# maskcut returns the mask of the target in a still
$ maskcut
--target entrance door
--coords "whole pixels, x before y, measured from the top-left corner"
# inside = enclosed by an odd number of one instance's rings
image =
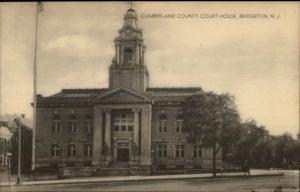
[[[129,149],[127,148],[118,148],[117,151],[117,161],[122,162],[128,162],[129,160]]]

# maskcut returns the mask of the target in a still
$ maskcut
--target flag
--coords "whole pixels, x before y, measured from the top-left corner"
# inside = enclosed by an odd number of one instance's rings
[[[43,10],[43,3],[40,1],[38,1],[37,4],[37,8],[38,12],[42,12]]]
[[[133,1],[129,1],[128,4],[130,9],[133,9],[134,5]]]

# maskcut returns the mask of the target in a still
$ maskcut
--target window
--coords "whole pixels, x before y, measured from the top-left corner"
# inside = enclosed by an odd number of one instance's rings
[[[67,147],[68,151],[67,149],[67,155],[70,157],[75,157],[77,152],[77,149],[75,144],[68,144],[68,149]]]
[[[167,145],[165,144],[161,144],[157,145],[157,156],[161,158],[163,157],[167,157]]]
[[[84,156],[87,157],[92,157],[92,151],[93,153],[92,148],[92,144],[85,144],[84,147]]]
[[[176,158],[180,158],[184,157],[184,151],[185,153],[184,149],[184,145],[183,144],[179,144],[175,146],[176,153],[175,154]]]
[[[131,126],[128,126],[128,131],[133,131],[133,125],[129,125]]]
[[[73,134],[76,134],[77,132],[77,120],[72,119],[70,120],[69,121],[69,132]]]
[[[60,148],[59,144],[51,144],[50,149],[51,158],[52,157],[59,157],[60,155]]]
[[[58,118],[54,118],[51,123],[51,133],[52,137],[54,135],[59,135],[61,131],[61,120]]]
[[[158,132],[167,132],[167,116],[165,114],[161,114],[159,118],[158,125]]]
[[[130,64],[134,63],[133,62],[133,50],[130,48],[128,47],[124,49],[124,63],[125,65]]]
[[[193,147],[193,158],[199,159],[197,158],[202,158],[202,146],[198,144],[195,144]]]
[[[87,121],[86,119],[84,123],[85,125],[85,129],[86,133],[90,134],[93,133],[93,120],[91,119],[87,119]]]
[[[114,131],[120,131],[120,119],[116,119],[118,118],[114,119]]]
[[[10,140],[2,139],[0,137],[0,144],[3,144],[10,145]]]
[[[93,133],[93,115],[91,114],[86,114],[84,122],[84,128],[86,133],[91,134]]]
[[[182,132],[183,120],[184,119],[177,119],[176,122],[176,132]]]
[[[161,132],[167,132],[167,120],[163,119],[164,120],[159,120],[158,125],[158,131]]]
[[[116,114],[114,117],[113,124],[114,128],[114,131],[133,131],[133,113],[124,113],[120,114]]]

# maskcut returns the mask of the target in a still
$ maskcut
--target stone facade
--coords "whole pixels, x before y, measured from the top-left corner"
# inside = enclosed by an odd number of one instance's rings
[[[119,36],[114,40],[116,52],[109,70],[109,87],[101,89],[64,89],[60,92],[48,97],[38,96],[37,103],[36,157],[36,167],[54,166],[81,167],[87,166],[102,170],[100,174],[106,175],[105,170],[116,167],[130,168],[123,171],[133,174],[150,174],[151,168],[157,169],[162,168],[210,168],[212,164],[212,150],[201,146],[192,144],[187,142],[185,133],[182,132],[182,115],[181,104],[186,97],[202,92],[201,88],[151,88],[148,84],[149,75],[144,61],[145,47],[143,41],[142,30],[138,27],[136,12],[130,8],[124,16],[124,25],[119,31]],[[221,152],[217,156],[217,165],[220,166],[221,160]]]

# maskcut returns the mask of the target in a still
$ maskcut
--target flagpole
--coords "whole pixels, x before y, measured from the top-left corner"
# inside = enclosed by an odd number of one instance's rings
[[[37,102],[36,96],[37,92],[37,53],[37,44],[38,30],[38,26],[39,14],[40,10],[41,2],[37,2],[36,7],[36,11],[35,30],[35,38],[34,57],[33,76],[33,98],[34,102],[33,107],[33,123],[32,142],[32,162],[31,169],[34,170],[35,170],[35,155],[36,137],[36,120]]]

